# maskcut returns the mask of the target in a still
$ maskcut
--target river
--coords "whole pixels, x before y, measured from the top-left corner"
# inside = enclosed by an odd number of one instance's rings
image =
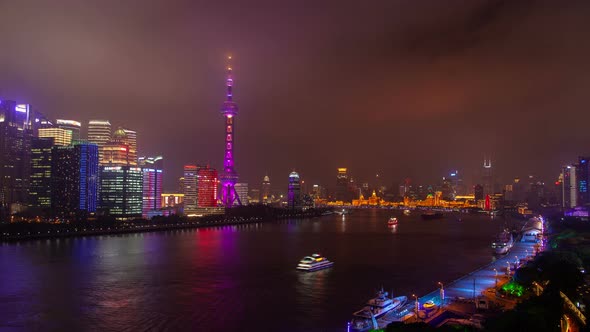
[[[231,331],[344,331],[352,312],[358,310],[381,286],[397,295],[425,294],[436,288],[437,281],[449,282],[492,261],[490,243],[507,221],[478,215],[463,215],[460,223],[453,215],[441,220],[422,220],[419,215],[404,216],[397,212],[378,210],[361,210],[345,216],[334,215],[312,219],[289,220],[245,225],[131,234],[28,241],[0,244],[0,330],[19,331],[37,330],[50,331],[146,331],[150,330]],[[317,252],[336,262],[333,268],[312,273],[297,272],[294,267],[302,257]],[[401,222],[394,228],[387,228],[387,219],[395,213]]]

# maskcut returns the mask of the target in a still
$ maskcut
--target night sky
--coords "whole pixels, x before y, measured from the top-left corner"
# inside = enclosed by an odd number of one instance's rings
[[[235,100],[240,107],[236,128],[236,168],[242,180],[257,188],[266,172],[276,188],[286,187],[288,174],[295,168],[307,182],[334,186],[336,167],[347,167],[358,181],[372,181],[376,173],[382,174],[384,185],[397,184],[408,176],[417,183],[434,182],[454,168],[464,172],[468,182],[474,178],[486,155],[491,155],[500,182],[532,173],[551,183],[556,179],[560,166],[590,152],[590,92],[590,1],[453,1],[449,0],[317,1],[282,1],[50,0],[6,0],[0,2],[0,97],[30,103],[49,117],[86,121],[97,118],[138,131],[140,155],[165,155],[166,189],[173,189],[185,163],[208,163],[220,169],[223,155],[223,119],[219,112],[224,96],[225,55],[234,56]]]

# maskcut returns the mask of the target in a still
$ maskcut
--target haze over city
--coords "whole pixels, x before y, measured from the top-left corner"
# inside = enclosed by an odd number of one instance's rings
[[[533,174],[549,182],[556,180],[559,168],[580,153],[587,153],[588,132],[587,91],[590,85],[586,36],[590,23],[587,19],[590,3],[583,1],[372,1],[361,6],[340,2],[315,2],[232,1],[211,3],[188,1],[94,1],[17,1],[0,3],[0,40],[4,41],[0,57],[0,96],[31,104],[48,116],[87,121],[98,117],[137,130],[140,154],[165,154],[165,187],[173,189],[184,164],[197,162],[221,168],[223,139],[220,130],[223,121],[219,112],[224,96],[225,56],[234,55],[235,99],[241,107],[236,127],[236,161],[240,179],[255,185],[267,173],[278,187],[294,168],[309,182],[332,186],[336,167],[347,167],[359,181],[371,181],[378,172],[389,187],[408,177],[419,183],[434,182],[451,170],[460,169],[470,179],[481,167],[484,156],[492,156],[496,174],[502,181]]]

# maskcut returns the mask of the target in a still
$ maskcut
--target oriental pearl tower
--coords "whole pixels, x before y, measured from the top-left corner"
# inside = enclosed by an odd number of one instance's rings
[[[220,178],[221,186],[221,200],[223,205],[227,208],[237,205],[241,205],[240,199],[236,191],[235,186],[238,180],[238,175],[234,168],[234,136],[235,132],[234,128],[235,118],[238,112],[238,106],[233,100],[232,88],[233,84],[232,69],[229,64],[227,68],[226,89],[226,100],[224,101],[220,111],[225,120],[225,143],[224,168]],[[228,63],[231,59],[231,56],[228,56]]]

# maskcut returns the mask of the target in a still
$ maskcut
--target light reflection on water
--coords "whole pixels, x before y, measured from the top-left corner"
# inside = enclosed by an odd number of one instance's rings
[[[224,331],[242,330],[248,326],[257,326],[264,330],[275,327],[282,331],[342,330],[353,311],[357,311],[378,287],[393,288],[395,295],[423,294],[434,289],[433,280],[451,280],[490,261],[489,244],[505,221],[466,215],[461,223],[445,220],[422,221],[419,217],[397,215],[400,224],[392,228],[387,228],[387,221],[392,213],[367,210],[344,216],[334,216],[305,220],[288,220],[271,223],[150,233],[34,241],[11,244],[0,244],[0,267],[4,280],[0,285],[0,329],[9,328],[24,330],[146,330],[150,329]],[[304,256],[318,251],[336,264],[332,268],[310,273],[295,271],[295,265]],[[448,259],[459,253],[462,259]]]

